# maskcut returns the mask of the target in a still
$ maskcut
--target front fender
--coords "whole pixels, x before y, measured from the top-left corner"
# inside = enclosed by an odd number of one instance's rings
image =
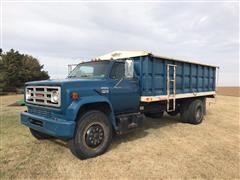
[[[74,121],[77,119],[78,113],[81,107],[87,104],[94,103],[99,103],[103,102],[108,104],[110,108],[111,112],[109,117],[111,122],[115,129],[117,129],[114,113],[111,103],[106,97],[102,96],[101,96],[95,95],[97,96],[88,96],[82,97],[77,101],[73,101],[67,109],[66,114],[66,118],[67,116],[69,120]]]

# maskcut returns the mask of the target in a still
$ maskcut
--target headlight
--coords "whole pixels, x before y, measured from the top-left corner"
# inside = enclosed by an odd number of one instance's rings
[[[31,91],[29,90],[27,90],[25,95],[26,99],[26,100],[30,100],[31,98]]]
[[[57,91],[53,91],[51,97],[51,102],[56,103],[60,102],[59,101],[59,93]]]

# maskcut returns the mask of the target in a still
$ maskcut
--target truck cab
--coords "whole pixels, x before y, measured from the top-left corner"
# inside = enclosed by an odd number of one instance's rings
[[[137,120],[140,119],[139,108],[140,100],[139,83],[139,79],[134,73],[133,61],[129,59],[127,60],[97,60],[80,63],[75,68],[65,80],[50,80],[30,82],[26,83],[25,90],[25,100],[29,111],[21,113],[21,122],[30,128],[30,132],[38,139],[54,137],[72,141],[72,150],[78,153],[80,158],[88,158],[104,152],[111,139],[113,130],[120,134],[130,129],[126,126],[132,125],[134,127],[138,126]],[[119,117],[126,118],[125,126],[120,124]],[[131,117],[131,120],[125,117]],[[100,151],[96,152],[99,147]],[[85,150],[83,154],[82,149]]]
[[[144,116],[148,116],[152,118],[158,117],[162,117],[164,111],[168,111],[169,114],[174,116],[180,113],[184,122],[188,122],[194,124],[198,124],[202,122],[203,117],[205,110],[205,97],[214,95],[213,93],[207,92],[200,94],[193,93],[193,96],[184,96],[173,102],[172,98],[166,99],[166,95],[159,96],[153,94],[150,97],[147,93],[151,92],[146,87],[151,88],[153,93],[154,88],[158,86],[153,84],[151,86],[144,76],[149,77],[149,74],[145,73],[141,64],[145,62],[143,58],[149,57],[149,53],[144,52],[137,56],[131,56],[129,55],[118,57],[119,54],[113,53],[111,57],[103,57],[78,64],[71,72],[66,79],[60,80],[50,80],[27,82],[25,86],[25,100],[27,107],[27,111],[21,113],[21,123],[29,127],[31,134],[38,139],[46,139],[54,137],[69,141],[70,148],[74,155],[81,159],[91,158],[104,153],[110,145],[113,132],[119,134],[123,134],[133,130],[141,125]],[[165,79],[158,83],[166,84]],[[135,59],[135,57],[140,57],[140,59]]]

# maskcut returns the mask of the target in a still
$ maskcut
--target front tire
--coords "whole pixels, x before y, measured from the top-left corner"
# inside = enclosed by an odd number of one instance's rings
[[[83,115],[78,121],[76,129],[75,136],[70,142],[70,146],[72,153],[78,157],[78,158],[83,159],[91,158],[102,154],[107,150],[110,145],[112,138],[112,127],[110,122],[105,114],[99,111],[89,111]]]
[[[40,132],[30,128],[29,129],[31,133],[36,139],[40,140],[49,139],[53,137],[46,134]]]

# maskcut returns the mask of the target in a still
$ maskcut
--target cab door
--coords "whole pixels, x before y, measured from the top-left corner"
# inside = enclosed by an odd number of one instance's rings
[[[116,114],[125,113],[129,113],[138,112],[139,108],[140,97],[139,88],[139,84],[138,79],[133,78],[131,79],[127,79],[124,77],[125,71],[125,63],[123,62],[114,62],[112,69],[110,73],[110,82],[111,84],[109,88],[109,98],[112,104],[114,111]]]

